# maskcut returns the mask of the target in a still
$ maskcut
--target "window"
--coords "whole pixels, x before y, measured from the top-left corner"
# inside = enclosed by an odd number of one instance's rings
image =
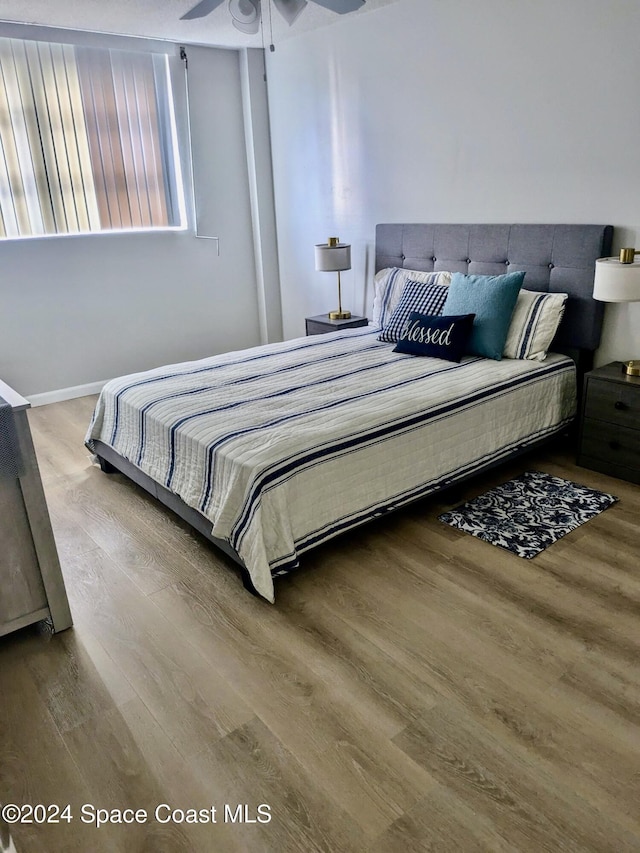
[[[0,38],[0,238],[95,232],[110,230],[180,227],[183,207],[167,55],[5,38]]]

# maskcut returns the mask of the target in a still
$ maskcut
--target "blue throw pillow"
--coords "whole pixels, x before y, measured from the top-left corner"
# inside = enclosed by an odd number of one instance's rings
[[[474,315],[450,316],[441,315],[433,316],[424,315],[417,312],[411,312],[405,327],[393,351],[413,355],[434,357],[454,362],[459,362],[466,349],[468,339],[472,330]]]
[[[443,309],[443,314],[452,314],[475,313],[475,318],[471,335],[468,344],[467,352],[497,360],[501,360],[513,311],[525,276],[525,272],[514,272],[498,276],[453,274]]]

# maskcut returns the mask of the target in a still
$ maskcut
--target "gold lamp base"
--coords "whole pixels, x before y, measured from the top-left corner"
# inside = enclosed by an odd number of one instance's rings
[[[332,320],[342,320],[351,318],[351,311],[337,310],[339,311],[335,311],[329,312],[329,318]]]
[[[625,373],[630,376],[640,376],[640,360],[631,360],[623,363],[623,368]]]

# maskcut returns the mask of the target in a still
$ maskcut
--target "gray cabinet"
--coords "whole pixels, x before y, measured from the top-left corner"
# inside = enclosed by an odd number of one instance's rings
[[[46,618],[50,620],[55,631],[63,630],[72,624],[66,592],[43,490],[27,417],[29,402],[0,380],[0,401],[3,405],[0,420],[0,562],[0,636]]]
[[[580,443],[577,461],[579,465],[636,483],[640,483],[640,377],[628,376],[623,371],[621,363],[616,362],[596,369],[586,374],[582,410]]]

